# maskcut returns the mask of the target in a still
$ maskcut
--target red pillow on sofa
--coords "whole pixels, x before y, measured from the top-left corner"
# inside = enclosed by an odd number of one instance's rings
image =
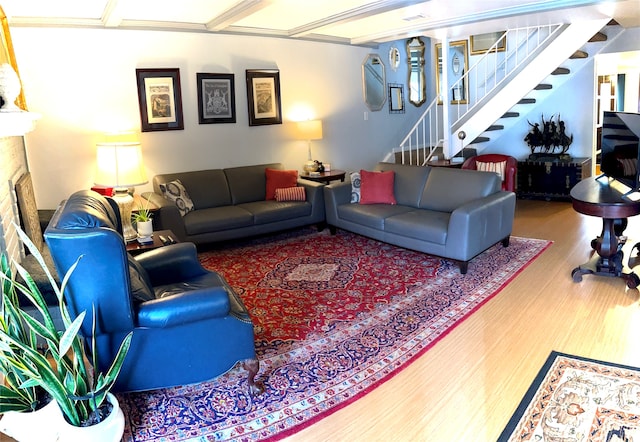
[[[284,170],[265,168],[266,180],[266,193],[265,200],[275,200],[275,190],[279,188],[288,188],[297,186],[298,173],[297,170]]]
[[[396,205],[396,200],[394,194],[394,180],[395,176],[394,171],[373,172],[362,170],[360,172],[361,177],[360,184],[361,182],[360,191],[361,195],[360,200],[360,204],[374,204],[379,203]]]

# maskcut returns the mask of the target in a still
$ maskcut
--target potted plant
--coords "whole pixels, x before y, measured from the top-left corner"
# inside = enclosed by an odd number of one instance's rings
[[[21,370],[15,368],[10,359],[0,358],[0,372],[5,380],[0,387],[0,414],[4,415],[0,422],[0,432],[5,434],[17,440],[36,440],[45,442],[57,440],[57,433],[51,430],[52,426],[51,422],[58,421],[61,417],[59,409],[48,393],[41,386],[29,384],[28,379]],[[0,327],[2,331],[32,349],[38,352],[38,343],[35,334],[30,331],[22,319],[16,287],[13,283],[13,276],[6,255],[2,254],[0,258],[0,271],[2,275],[2,291],[0,320]]]
[[[131,216],[132,218],[132,222],[136,224],[136,229],[138,233],[139,237],[145,238],[150,237],[153,231],[152,222],[152,212],[149,207],[150,201],[149,199],[145,199],[145,204],[140,206],[137,210],[133,211]]]
[[[72,322],[63,296],[64,288],[75,267],[81,263],[81,256],[64,277],[60,288],[55,282],[41,255],[23,231],[16,227],[20,237],[34,255],[44,270],[59,301],[60,312],[64,326],[64,331],[57,331],[44,299],[28,272],[17,263],[16,267],[24,283],[19,282],[2,274],[3,283],[8,282],[29,300],[41,315],[41,320],[32,317],[18,307],[14,309],[28,328],[29,338],[39,337],[44,343],[44,351],[38,351],[30,343],[0,328],[0,352],[12,371],[18,372],[24,381],[20,388],[38,387],[47,392],[57,404],[64,418],[60,420],[60,441],[81,440],[103,441],[119,441],[123,433],[124,418],[115,397],[110,392],[122,366],[131,342],[132,334],[128,334],[123,341],[112,364],[107,373],[97,373],[92,369],[98,365],[95,359],[95,340],[91,337],[91,354],[78,334],[86,312],[82,313]],[[82,434],[76,438],[76,430],[80,430]]]

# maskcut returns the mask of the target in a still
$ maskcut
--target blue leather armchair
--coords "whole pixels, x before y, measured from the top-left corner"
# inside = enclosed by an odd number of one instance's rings
[[[78,191],[62,203],[53,216],[44,234],[58,273],[62,276],[81,257],[66,286],[64,295],[72,316],[88,311],[80,333],[87,338],[92,334],[92,308],[96,315],[95,333],[97,358],[100,371],[108,368],[124,337],[133,330],[132,344],[113,391],[139,391],[193,383],[211,379],[229,370],[241,361],[247,370],[251,394],[261,392],[254,380],[260,366],[255,353],[253,324],[241,300],[221,276],[202,267],[198,261],[195,246],[191,243],[181,243],[167,246],[132,257],[127,253],[120,231],[119,213],[112,200],[91,191]]]

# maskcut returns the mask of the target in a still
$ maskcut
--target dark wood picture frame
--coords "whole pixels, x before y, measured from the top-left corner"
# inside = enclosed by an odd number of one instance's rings
[[[197,73],[198,112],[200,124],[225,123],[236,123],[235,88],[234,74]]]
[[[281,102],[279,72],[278,70],[253,70],[246,70],[246,79],[248,106],[249,122],[249,126],[254,126],[278,124],[282,124]]]
[[[141,118],[141,132],[171,130],[183,130],[184,128],[179,68],[161,68],[143,69],[136,69],[139,103]]]

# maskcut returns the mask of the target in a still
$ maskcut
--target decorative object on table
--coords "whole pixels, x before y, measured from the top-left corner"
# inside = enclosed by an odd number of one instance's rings
[[[20,76],[19,71],[15,55],[7,18],[7,17],[0,5],[0,54],[0,58],[10,64],[19,80]],[[14,101],[18,108],[27,112],[26,100],[24,94],[24,90],[20,87],[17,97]],[[5,98],[3,94],[0,94],[1,98]]]
[[[136,69],[139,105],[141,117],[141,132],[169,130],[180,130],[184,129],[180,79],[180,73],[178,68],[168,68],[164,69]]]
[[[282,124],[279,70],[259,70],[251,69],[246,71],[246,81],[248,105],[249,126],[256,126],[278,124]]]
[[[625,441],[636,440],[634,436],[640,434],[640,424],[638,420],[640,413],[640,368],[622,365],[580,357],[552,351],[499,438],[499,442],[532,440],[530,441]]]
[[[0,109],[0,112],[18,112],[23,111],[16,104],[16,100],[21,91],[21,83],[17,74],[11,65],[7,63],[0,64],[0,96],[3,100],[4,103]]]
[[[388,87],[389,89],[389,113],[396,114],[405,113],[405,110],[403,94],[403,85],[399,84],[392,84],[390,83]]]
[[[152,213],[149,207],[150,203],[150,199],[144,199],[144,203],[139,207],[133,211],[131,216],[132,222],[136,224],[136,230],[138,234],[138,242],[142,240],[147,243],[151,241],[151,236],[153,232]]]
[[[97,143],[97,167],[94,181],[96,185],[114,187],[114,193],[113,198],[119,206],[124,240],[128,242],[137,239],[137,233],[131,224],[133,200],[127,188],[144,184],[148,182],[142,159],[141,145],[133,133],[120,133],[118,134],[107,134],[105,142]]]
[[[473,35],[470,37],[471,49],[470,51],[471,55],[478,55],[488,53],[502,52],[506,50],[506,31],[498,31],[500,32],[495,32]]]
[[[59,434],[58,441],[101,441],[116,442],[121,440],[124,427],[124,416],[115,397],[109,393],[120,371],[131,342],[132,333],[127,334],[123,339],[118,351],[106,373],[97,372],[95,362],[95,340],[90,339],[90,351],[78,335],[87,311],[82,312],[72,321],[63,294],[63,288],[58,286],[38,250],[25,233],[16,227],[18,235],[40,264],[57,296],[64,328],[61,333],[56,328],[45,301],[29,274],[17,262],[15,265],[24,283],[18,282],[7,273],[6,258],[3,262],[2,282],[3,286],[3,300],[9,300],[7,304],[12,315],[26,324],[31,339],[40,338],[45,344],[45,350],[41,352],[10,331],[0,327],[3,358],[32,386],[41,388],[56,402],[63,416],[49,431]],[[4,294],[8,291],[15,290],[23,295],[39,313],[38,319],[30,316]],[[80,257],[65,276],[64,281],[68,280],[76,267],[83,264]],[[95,328],[95,312],[91,312]]]
[[[199,257],[205,267],[219,271],[232,287],[238,287],[255,324],[256,349],[264,371],[266,394],[249,399],[240,370],[231,371],[218,380],[180,387],[119,396],[127,421],[124,440],[150,442],[167,433],[188,435],[191,440],[231,440],[240,435],[247,440],[273,440],[289,436],[366,395],[433,348],[439,340],[497,294],[552,243],[546,240],[513,238],[510,248],[494,247],[481,255],[469,277],[460,278],[454,262],[389,245],[341,230],[336,235],[307,228],[265,238],[235,241],[218,250],[201,253]],[[232,412],[220,412],[221,400]],[[345,435],[337,435],[333,440],[348,440]],[[246,268],[259,268],[261,272],[246,272]]]
[[[442,71],[443,67],[442,52],[442,43],[435,44],[436,61],[437,65],[436,74],[436,87],[439,97],[438,104],[442,104],[442,97],[449,96],[450,104],[467,104],[468,86],[464,76],[468,69],[468,59],[467,40],[454,41],[449,43],[449,52],[448,77],[451,88],[442,84]]]
[[[198,112],[200,124],[223,123],[236,123],[235,96],[234,74],[197,73]]]
[[[300,121],[296,123],[298,132],[298,139],[305,140],[308,142],[308,161],[303,165],[303,170],[308,173],[317,172],[320,164],[312,159],[311,146],[311,140],[321,140],[323,137],[323,128],[321,120],[306,120],[304,121]]]
[[[566,154],[573,141],[573,135],[569,136],[566,133],[566,127],[564,121],[561,120],[558,114],[556,122],[553,115],[549,120],[545,120],[544,115],[541,116],[542,130],[539,123],[534,123],[528,122],[531,127],[530,132],[525,136],[524,140],[531,149],[530,159],[537,159],[541,156],[555,156],[559,159],[564,160],[569,160],[570,156]]]

